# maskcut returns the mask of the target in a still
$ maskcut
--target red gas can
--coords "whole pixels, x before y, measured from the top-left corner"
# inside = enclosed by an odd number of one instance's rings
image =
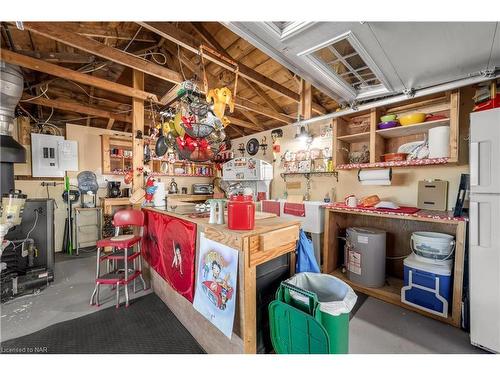
[[[228,209],[228,228],[235,230],[250,230],[254,228],[255,220],[255,206],[252,195],[232,195],[227,205]]]

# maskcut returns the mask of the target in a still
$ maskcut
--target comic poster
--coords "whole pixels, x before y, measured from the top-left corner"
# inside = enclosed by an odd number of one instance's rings
[[[193,304],[195,309],[199,312],[229,338],[231,338],[233,327],[236,303],[237,272],[238,268],[238,251],[234,249],[206,238],[202,232],[200,238],[200,242],[198,266],[197,270],[195,295]]]

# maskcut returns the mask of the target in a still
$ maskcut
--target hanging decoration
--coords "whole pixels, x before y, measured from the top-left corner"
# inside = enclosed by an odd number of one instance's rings
[[[230,113],[234,111],[234,99],[236,95],[239,71],[237,63],[219,55],[213,50],[206,46],[200,46],[201,63],[203,71],[203,80],[205,95],[199,90],[194,80],[184,81],[177,92],[176,98],[161,111],[161,121],[156,127],[155,134],[159,135],[157,142],[157,148],[163,155],[173,149],[179,154],[179,158],[191,161],[202,162],[213,160],[220,152],[224,152],[228,148],[225,143],[226,135],[224,129],[230,122],[225,114],[228,106]],[[214,54],[223,59],[235,68],[227,68],[235,74],[233,92],[227,87],[209,88],[203,56],[207,53]]]

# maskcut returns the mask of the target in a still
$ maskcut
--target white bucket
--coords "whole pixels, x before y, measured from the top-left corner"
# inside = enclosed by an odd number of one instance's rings
[[[441,261],[450,259],[453,254],[455,246],[455,241],[453,236],[448,234],[436,232],[413,232],[410,241],[410,246],[413,252],[423,260],[429,259],[431,261]]]
[[[430,129],[429,130],[429,158],[441,158],[450,156],[450,126],[440,126]]]

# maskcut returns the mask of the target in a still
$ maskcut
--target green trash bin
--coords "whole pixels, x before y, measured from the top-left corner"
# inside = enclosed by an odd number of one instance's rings
[[[303,354],[316,353],[347,354],[349,350],[349,314],[356,302],[357,297],[351,287],[339,279],[327,274],[309,273],[299,273],[282,283],[276,294],[276,300],[271,303],[269,307],[271,330],[271,337],[276,353]]]

